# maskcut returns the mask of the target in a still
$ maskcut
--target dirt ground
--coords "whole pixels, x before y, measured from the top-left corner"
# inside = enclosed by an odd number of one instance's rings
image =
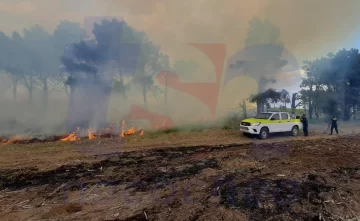
[[[238,131],[213,129],[205,131],[182,132],[165,134],[148,134],[130,137],[123,140],[117,138],[81,141],[74,143],[60,142],[40,144],[14,145],[0,145],[0,220],[100,220],[104,221],[135,220],[271,220],[275,221],[288,220],[360,220],[360,166],[359,129],[349,124],[341,127],[340,135],[328,136],[325,125],[310,125],[310,137],[274,136],[268,140],[262,141],[240,135]]]

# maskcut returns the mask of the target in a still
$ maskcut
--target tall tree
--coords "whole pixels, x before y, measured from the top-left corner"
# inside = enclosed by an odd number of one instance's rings
[[[268,107],[270,106],[270,102],[271,103],[275,104],[281,101],[281,92],[277,92],[276,90],[270,88],[264,92],[258,93],[254,95],[251,95],[249,99],[250,102],[255,103],[258,105],[256,106],[265,105]],[[258,113],[260,113],[259,111]]]
[[[240,108],[242,109],[243,117],[245,120],[247,117],[247,108],[246,103],[244,98],[242,101],[242,103],[239,103]]]
[[[284,105],[284,108],[287,108],[286,104],[289,103],[290,103],[291,99],[290,101],[290,95],[288,91],[284,89],[280,91],[281,95],[281,101]]]
[[[282,47],[284,46],[284,44],[280,39],[281,33],[280,35],[280,30],[277,26],[273,25],[270,21],[266,20],[263,21],[257,17],[254,17],[253,19],[249,21],[249,25],[247,37],[245,40],[245,44],[246,46],[250,46],[260,44],[267,44],[278,45]]]
[[[16,37],[19,35],[15,32],[12,39],[5,35],[4,33],[0,32],[0,68],[1,70],[5,71],[11,80],[12,85],[13,99],[16,102],[18,84],[19,82],[20,68],[16,64],[17,60],[13,60],[20,54],[15,54],[15,49],[16,45],[14,42],[14,36],[16,40]]]
[[[261,93],[265,91],[268,84],[277,82],[274,78],[278,71],[287,64],[287,60],[282,59],[283,47],[283,43],[280,39],[280,29],[272,24],[268,20],[263,21],[256,17],[249,21],[249,26],[247,38],[245,40],[245,46],[247,47],[238,54],[239,59],[235,63],[230,65],[230,68],[239,69],[243,69],[245,73],[256,80],[258,84],[258,93]],[[258,106],[258,112],[264,111],[264,106]]]
[[[81,27],[79,23],[68,21],[61,21],[51,37],[52,43],[57,57],[58,65],[62,66],[61,62],[61,58],[66,50],[69,50],[72,44],[77,43],[86,38],[86,33]],[[66,80],[70,75],[62,68],[60,68],[56,76],[56,83],[65,91],[67,95],[70,95],[69,86],[66,82]]]
[[[52,81],[56,75],[59,69],[59,61],[50,35],[43,27],[36,25],[28,29],[24,29],[24,43],[27,48],[31,50],[32,55],[35,60],[33,64],[32,71],[25,75],[24,74],[23,80],[26,87],[31,95],[28,97],[32,100],[33,87],[37,86],[41,89],[42,93],[42,97],[44,108],[47,108],[49,94]]]
[[[72,88],[70,106],[73,107],[70,111],[70,128],[74,128],[77,121],[81,119],[83,125],[86,127],[92,126],[97,128],[106,122],[107,107],[111,89],[114,86],[112,81],[116,71],[122,75],[135,75],[134,80],[140,83],[142,87],[144,96],[144,102],[146,102],[146,93],[153,84],[152,76],[144,74],[155,70],[151,69],[147,68],[153,68],[157,57],[156,56],[157,48],[147,43],[145,34],[137,31],[128,26],[125,22],[114,20],[110,21],[104,20],[99,24],[95,24],[93,31],[95,39],[81,42],[73,45],[63,56],[62,61],[65,68],[70,74],[68,81]],[[80,110],[86,109],[84,114],[78,115],[76,108]],[[79,100],[84,103],[80,105],[75,101]],[[143,71],[139,73],[139,67]]]
[[[29,104],[32,104],[33,91],[35,87],[34,78],[34,70],[37,63],[38,65],[38,60],[34,54],[27,46],[24,41],[17,32],[14,32],[11,39],[4,34],[0,32],[0,46],[2,49],[0,52],[0,62],[1,68],[10,74],[12,80],[13,88],[13,97],[16,101],[17,87],[20,82],[23,83],[28,91],[29,99]]]
[[[140,57],[139,55],[137,70],[135,74],[134,81],[140,88],[144,103],[145,108],[147,108],[147,93],[152,92],[156,98],[156,94],[163,92],[159,88],[156,84],[155,86],[154,78],[157,73],[164,70],[168,70],[169,66],[169,61],[166,55],[160,52],[160,47],[156,45],[146,37],[143,37],[140,46],[141,46]]]

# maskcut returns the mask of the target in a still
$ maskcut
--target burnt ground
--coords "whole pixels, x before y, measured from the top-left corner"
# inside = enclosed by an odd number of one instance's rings
[[[359,146],[360,136],[356,134],[329,139],[322,138],[309,140],[287,140],[283,142],[261,143],[249,143],[229,145],[187,147],[154,149],[119,153],[108,156],[101,161],[61,166],[53,170],[40,171],[37,167],[17,169],[4,169],[0,171],[0,220],[101,220],[105,221],[138,220],[269,220],[277,221],[286,220],[353,220],[360,215],[360,150]]]

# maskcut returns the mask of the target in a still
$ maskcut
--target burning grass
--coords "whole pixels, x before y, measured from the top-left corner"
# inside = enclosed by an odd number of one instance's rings
[[[69,134],[64,134],[48,135],[47,137],[41,136],[17,136],[19,135],[12,136],[0,137],[0,144],[20,144],[43,143],[48,143],[60,141],[63,142],[77,142],[87,140],[95,140],[103,138],[118,138],[125,139],[129,136],[136,135],[143,136],[149,134],[147,137],[152,139],[158,137],[163,137],[163,135],[179,133],[182,134],[187,134],[187,136],[192,137],[192,134],[188,133],[194,133],[201,137],[198,133],[206,131],[220,128],[224,129],[223,126],[223,120],[215,122],[207,119],[207,121],[202,121],[201,123],[195,124],[182,125],[181,127],[173,127],[170,123],[166,121],[160,122],[151,129],[139,128],[133,125],[129,126],[126,121],[122,121],[121,126],[117,127],[114,122],[105,128],[101,130],[97,130],[90,128],[82,128],[78,127],[75,131]]]
[[[0,150],[0,168],[19,168],[23,166],[36,166],[42,169],[53,168],[63,164],[70,164],[97,160],[94,155],[105,155],[110,153],[142,150],[167,147],[167,148],[183,146],[198,146],[221,145],[232,144],[274,142],[278,141],[312,139],[316,139],[320,137],[326,138],[330,138],[328,135],[323,133],[324,129],[324,125],[310,125],[310,136],[306,138],[300,136],[295,138],[290,136],[285,136],[272,137],[268,140],[262,141],[244,136],[236,130],[227,130],[217,127],[211,128],[199,125],[196,129],[189,127],[158,130],[158,131],[137,130],[137,133],[130,135],[125,135],[126,129],[123,137],[120,136],[121,131],[112,134],[110,129],[105,129],[101,132],[83,131],[78,141],[60,141],[69,135],[59,136],[51,136],[43,138],[19,137],[17,139],[5,138],[1,141]],[[360,129],[350,124],[348,125],[342,125],[342,129],[345,133],[350,134],[354,132],[360,133]],[[86,151],[82,150],[86,147]]]
[[[65,135],[54,136],[50,136],[46,138],[30,137],[25,137],[15,136],[8,138],[0,138],[0,144],[19,144],[42,143],[47,143],[60,141],[65,142],[73,142],[82,140],[86,139],[91,140],[98,138],[112,138],[119,137],[123,138],[130,135],[139,134],[141,137],[144,133],[144,129],[137,130],[136,127],[131,127],[127,129],[125,121],[123,121],[120,136],[118,131],[117,133],[115,127],[111,124],[103,130],[95,133],[90,129],[87,130],[87,134],[82,136],[82,132],[80,127],[77,127],[76,131],[72,133]]]
[[[16,136],[4,137],[0,138],[0,144],[23,144],[40,143],[63,142],[77,142],[87,140],[95,140],[103,138],[120,138],[126,140],[130,136],[137,135],[136,137],[140,136],[144,136],[149,139],[153,139],[159,137],[163,137],[172,134],[181,134],[180,136],[184,134],[190,138],[194,135],[201,137],[201,132],[214,130],[218,130],[220,127],[215,126],[215,124],[210,122],[206,124],[188,125],[184,125],[180,127],[169,127],[168,123],[165,121],[155,127],[155,129],[144,130],[143,128],[138,128],[134,126],[128,126],[126,121],[122,121],[121,127],[116,127],[114,122],[107,127],[102,130],[97,131],[92,129],[86,129],[78,127],[75,131],[69,134],[48,136],[49,137],[34,136],[36,137],[26,136]]]
[[[202,145],[249,141],[248,139],[244,140],[237,131],[225,131],[217,128],[213,128],[198,132],[193,132],[179,129],[169,133],[165,131],[146,131],[142,130],[138,133],[121,137],[117,134],[109,138],[102,138],[95,135],[95,139],[90,139],[86,136],[76,141],[61,141],[65,136],[48,137],[49,142],[39,139],[35,141],[30,139],[17,141],[10,144],[0,145],[0,168],[20,168],[26,166],[33,166],[37,167],[41,170],[57,167],[63,164],[75,164],[81,162],[85,162],[97,160],[91,155],[98,155],[116,152],[124,152],[142,149],[149,149],[161,147],[166,147],[196,145]],[[86,151],[82,150],[87,147]]]

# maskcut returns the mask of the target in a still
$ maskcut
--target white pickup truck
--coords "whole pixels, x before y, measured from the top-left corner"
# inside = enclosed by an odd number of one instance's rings
[[[250,134],[257,135],[261,139],[266,139],[270,133],[289,132],[294,136],[296,136],[299,134],[299,130],[302,130],[303,126],[299,118],[300,117],[292,118],[290,117],[289,113],[285,112],[262,112],[264,113],[259,113],[256,117],[243,120],[240,125],[240,131],[246,134]]]

